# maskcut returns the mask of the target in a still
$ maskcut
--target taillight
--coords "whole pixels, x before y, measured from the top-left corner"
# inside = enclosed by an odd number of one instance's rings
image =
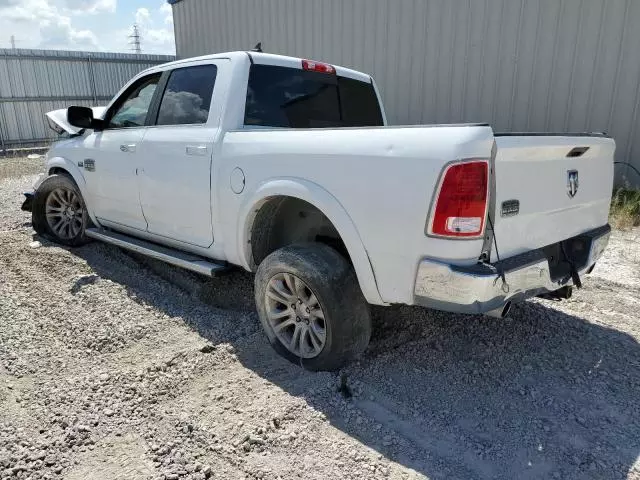
[[[447,167],[442,177],[431,214],[428,234],[438,236],[464,238],[481,237],[484,232],[488,198],[488,162],[483,160],[473,160],[468,162],[453,164]]]
[[[314,61],[310,60],[302,60],[302,66],[304,70],[317,72],[331,74],[336,74],[336,69],[332,65]]]

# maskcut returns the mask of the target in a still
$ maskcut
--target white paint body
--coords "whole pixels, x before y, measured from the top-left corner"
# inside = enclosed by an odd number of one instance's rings
[[[429,237],[424,233],[434,195],[443,167],[452,162],[472,158],[491,159],[496,144],[494,205],[513,199],[520,200],[520,215],[506,219],[496,215],[496,237],[502,258],[548,245],[607,224],[612,184],[615,142],[606,137],[536,136],[496,137],[490,126],[421,126],[298,130],[244,127],[244,110],[250,61],[247,53],[239,52],[197,58],[163,65],[141,73],[131,83],[142,76],[187,65],[216,64],[218,71],[208,122],[197,126],[157,126],[86,132],[80,136],[57,143],[48,154],[48,167],[66,168],[79,185],[95,224],[209,258],[253,269],[249,239],[255,211],[267,198],[281,194],[305,200],[320,209],[336,227],[348,250],[366,299],[372,304],[413,304],[417,269],[421,259],[430,258],[456,265],[474,265],[481,253],[484,239],[456,240]],[[300,68],[300,59],[255,53],[254,62]],[[567,170],[580,170],[580,190],[573,199],[567,195]],[[369,81],[369,76],[337,66],[338,75]],[[572,159],[565,156],[574,146],[591,147],[583,157]],[[77,167],[85,158],[95,159],[96,167],[93,173]],[[130,146],[124,153],[119,146]]]

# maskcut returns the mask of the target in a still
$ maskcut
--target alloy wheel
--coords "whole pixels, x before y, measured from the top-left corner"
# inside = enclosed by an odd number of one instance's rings
[[[82,232],[84,217],[84,209],[80,197],[75,191],[65,188],[58,188],[50,192],[45,203],[45,213],[47,222],[53,233],[62,239],[69,240],[74,238]]]
[[[271,328],[282,345],[298,357],[308,359],[318,356],[322,351],[326,342],[326,326],[324,312],[316,296],[306,283],[295,275],[287,273],[278,273],[271,278],[267,285],[265,296],[267,315]]]

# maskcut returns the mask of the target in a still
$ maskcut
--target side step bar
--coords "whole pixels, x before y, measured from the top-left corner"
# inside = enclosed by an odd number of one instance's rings
[[[228,269],[228,267],[222,264],[215,263],[206,259],[139,239],[122,234],[98,228],[88,228],[86,231],[86,236],[128,250],[189,270],[208,276],[213,277],[217,274]]]

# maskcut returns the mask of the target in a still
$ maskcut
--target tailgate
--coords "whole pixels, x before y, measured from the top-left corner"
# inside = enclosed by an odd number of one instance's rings
[[[496,135],[497,151],[495,161],[495,210],[493,215],[495,236],[501,259],[555,243],[607,224],[613,185],[615,141],[603,135],[519,135]],[[494,251],[492,260],[497,259]]]

